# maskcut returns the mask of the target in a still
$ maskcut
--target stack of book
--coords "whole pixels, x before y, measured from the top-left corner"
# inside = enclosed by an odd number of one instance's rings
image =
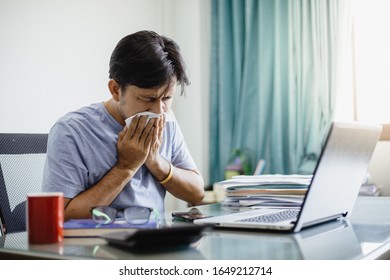
[[[379,196],[381,191],[382,186],[375,183],[371,182],[371,177],[370,173],[367,172],[364,178],[361,188],[359,192],[359,196]]]
[[[363,183],[359,192],[359,195],[362,196],[379,196],[382,186],[374,183]]]
[[[233,176],[233,178],[217,183],[224,188],[225,196],[223,203],[224,206],[233,207],[260,207],[283,208],[296,208],[300,207],[312,178],[312,175],[277,175],[245,175]]]
[[[136,232],[137,229],[142,228],[155,228],[159,227],[158,222],[152,220],[145,224],[138,225],[132,224],[127,223],[123,218],[117,218],[113,223],[105,225],[103,224],[98,224],[92,219],[70,219],[64,223],[64,228],[63,232],[65,238],[72,237],[79,237],[77,238],[86,237],[98,237],[104,234],[115,232],[127,231],[128,232]]]

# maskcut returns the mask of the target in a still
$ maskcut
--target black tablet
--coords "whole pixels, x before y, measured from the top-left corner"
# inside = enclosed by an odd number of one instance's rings
[[[182,225],[175,225],[168,227],[149,229],[138,229],[135,231],[123,231],[105,234],[100,237],[104,238],[107,241],[109,245],[126,249],[131,249],[140,250],[149,249],[174,248],[188,246],[195,242],[200,240],[203,235],[204,230],[211,227],[207,225],[184,224]]]

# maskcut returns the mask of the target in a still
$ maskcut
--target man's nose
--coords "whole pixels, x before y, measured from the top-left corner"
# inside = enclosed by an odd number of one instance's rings
[[[153,103],[152,110],[153,113],[160,114],[164,113],[166,110],[166,106],[164,102],[160,99]]]

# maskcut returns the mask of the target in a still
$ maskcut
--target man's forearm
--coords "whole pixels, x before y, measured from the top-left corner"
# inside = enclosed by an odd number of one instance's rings
[[[174,196],[187,202],[192,205],[196,205],[200,203],[204,196],[204,182],[202,177],[197,171],[193,170],[186,170],[172,166],[174,168],[172,177],[167,183],[163,184],[167,191],[168,191]]]
[[[90,188],[83,192],[78,195],[72,199],[65,199],[65,220],[73,218],[91,218],[90,210],[96,206],[101,206],[110,205],[111,203],[118,195],[134,175],[136,171],[124,169],[114,166],[99,182]]]
[[[172,195],[189,203],[192,205],[196,205],[203,199],[204,195],[204,182],[202,177],[197,170],[189,170],[178,168],[173,165],[167,160],[159,156],[155,161],[145,162],[146,165],[157,181],[162,182],[162,184]],[[172,175],[171,172],[170,168],[172,168]],[[168,178],[170,180],[165,180]]]

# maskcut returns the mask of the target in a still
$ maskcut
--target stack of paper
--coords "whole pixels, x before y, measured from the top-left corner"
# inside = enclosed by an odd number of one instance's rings
[[[235,176],[231,179],[223,181],[219,183],[225,190],[225,198],[223,202],[224,206],[231,206],[262,207],[285,208],[293,208],[300,207],[312,178],[312,175],[282,175],[277,174],[273,175],[258,175],[254,176],[244,175]]]

